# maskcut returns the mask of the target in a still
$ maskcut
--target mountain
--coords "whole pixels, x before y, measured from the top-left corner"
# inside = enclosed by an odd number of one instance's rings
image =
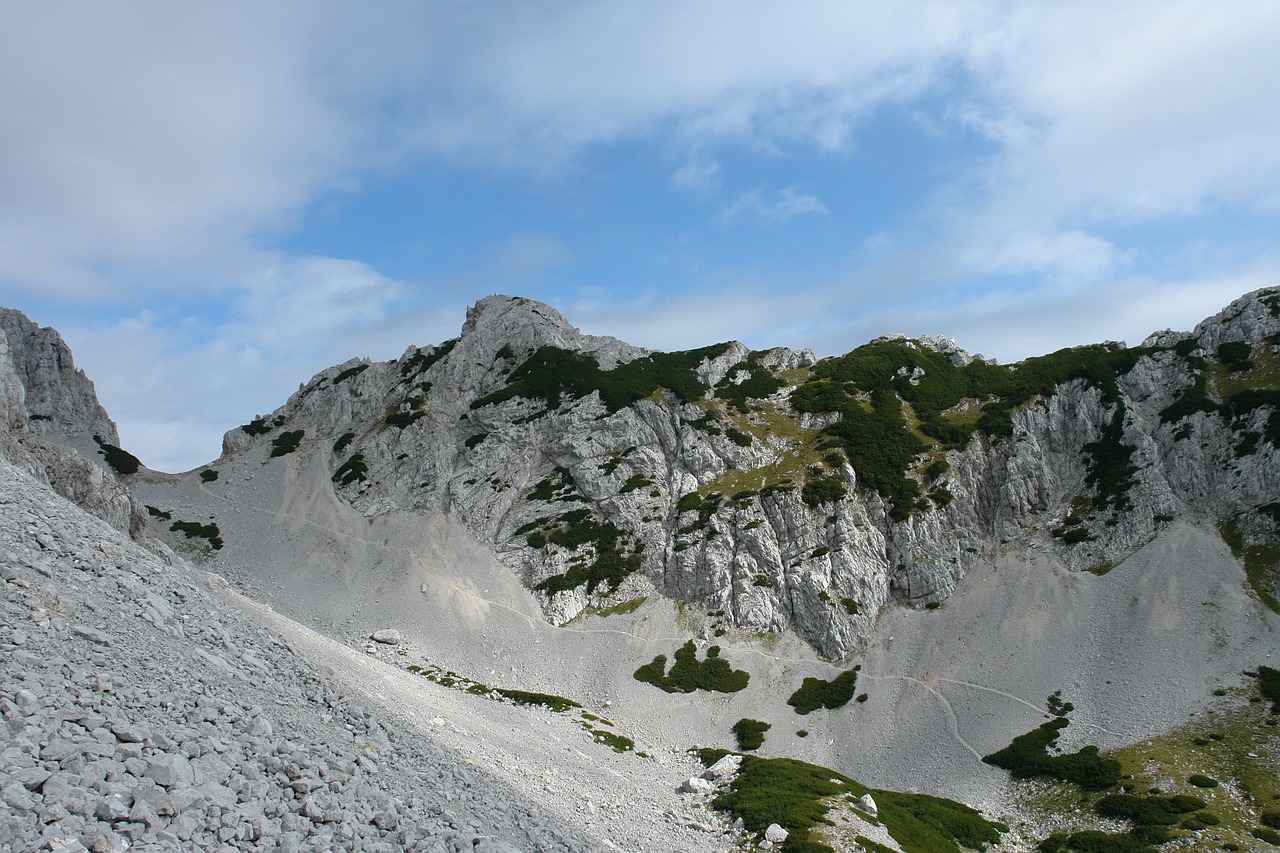
[[[1070,568],[1104,572],[1183,519],[1202,525],[1239,524],[1248,540],[1273,534],[1280,491],[1280,414],[1276,414],[1280,295],[1266,291],[1248,295],[1189,334],[1161,333],[1133,349],[1111,343],[1070,349],[1007,367],[972,358],[948,342],[883,338],[834,359],[780,349],[756,352],[733,342],[681,353],[650,353],[610,339],[583,336],[548,305],[503,296],[483,300],[470,311],[459,339],[423,349],[412,347],[396,362],[351,361],[317,375],[276,412],[228,433],[215,471],[247,455],[321,460],[340,499],[371,520],[395,511],[449,514],[487,545],[536,596],[547,620],[559,625],[587,611],[658,593],[723,615],[723,626],[770,633],[793,632],[830,659],[862,652],[881,611],[891,603],[936,607],[977,564],[1032,547],[1045,549]],[[1258,580],[1260,592],[1274,595],[1274,578]]]
[[[1098,746],[1133,763],[1132,744],[1209,740],[1185,726],[1259,708],[1240,673],[1280,659],[1276,566],[1280,559],[1280,290],[1249,293],[1190,332],[1157,332],[1137,347],[1105,342],[1003,366],[969,354],[947,338],[882,337],[835,359],[782,349],[755,351],[733,342],[669,354],[582,334],[549,305],[493,296],[471,308],[458,338],[379,363],[357,358],[317,374],[281,407],[227,433],[221,458],[180,476],[134,467],[85,381],[49,340],[6,318],[11,356],[0,360],[7,455],[172,563],[211,571],[285,621],[362,651],[371,670],[337,668],[373,707],[406,702],[404,680],[463,695],[477,726],[513,696],[564,697],[604,753],[584,750],[619,811],[558,811],[576,830],[599,839],[625,824],[635,849],[650,849],[655,815],[673,807],[652,791],[679,786],[688,747],[744,748],[734,731],[769,731],[757,754],[833,767],[850,786],[875,785],[888,835],[846,808],[826,840],[913,851],[975,846],[992,830],[957,817],[926,821],[932,807],[889,790],[918,790],[964,801],[1011,825],[1000,849],[1019,850],[1080,818],[1048,815],[989,758],[1046,719],[1061,721],[1062,751]],[[1259,722],[1230,770],[1264,797],[1254,772],[1276,779],[1274,735]],[[1247,803],[1210,831],[1231,844],[1261,809]],[[484,725],[499,767],[519,764],[519,741],[502,746],[502,726]],[[1187,788],[1160,761],[1142,765],[1163,790]],[[505,777],[544,803],[549,795],[522,770]],[[686,849],[712,849],[724,828],[683,839]],[[731,811],[759,834],[768,822],[746,807]],[[93,469],[71,477],[49,473],[70,458]],[[947,835],[911,836],[921,820]],[[61,392],[67,404],[38,409]]]

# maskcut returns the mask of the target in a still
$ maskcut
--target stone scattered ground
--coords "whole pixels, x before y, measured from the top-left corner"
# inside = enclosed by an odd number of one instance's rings
[[[0,849],[105,851],[182,849],[428,851],[730,850],[735,842],[723,820],[674,791],[693,765],[684,755],[602,761],[612,751],[591,741],[572,719],[457,694],[363,656],[234,595],[219,578],[144,550],[0,461],[0,732],[4,737],[0,761]]]

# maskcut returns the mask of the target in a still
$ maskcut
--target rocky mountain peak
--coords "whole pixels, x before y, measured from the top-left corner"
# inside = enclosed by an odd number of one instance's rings
[[[54,434],[70,436],[101,436],[102,440],[113,445],[119,445],[118,429],[99,402],[93,384],[83,372],[75,367],[71,351],[56,330],[39,327],[22,313],[12,309],[0,309],[0,329],[7,340],[8,358],[24,389],[27,429],[38,434]]]
[[[649,350],[627,344],[612,337],[584,335],[579,329],[571,324],[553,307],[527,298],[495,295],[481,300],[468,309],[459,344],[464,352],[484,353],[491,361],[494,354],[503,351],[528,354],[544,346],[593,354],[604,370],[648,354]]]

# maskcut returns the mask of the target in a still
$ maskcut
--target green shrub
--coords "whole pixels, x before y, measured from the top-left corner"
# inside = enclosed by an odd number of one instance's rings
[[[657,655],[653,661],[638,668],[633,675],[636,680],[652,684],[669,693],[690,693],[700,689],[710,691],[729,693],[743,690],[749,682],[749,674],[742,670],[733,670],[727,660],[719,657],[720,648],[714,645],[708,649],[704,660],[698,661],[694,641],[690,640],[674,653],[675,661],[669,673],[666,672],[666,656]]]
[[[1271,845],[1280,846],[1280,833],[1270,828],[1259,827],[1249,831],[1252,836]]]
[[[804,853],[832,853],[830,848],[809,838],[813,826],[824,822],[832,798],[842,794],[856,797],[870,792],[879,806],[880,821],[905,853],[960,853],[960,848],[981,849],[1000,840],[999,825],[987,822],[975,809],[942,798],[870,789],[828,768],[786,758],[767,759],[746,754],[734,781],[712,801],[713,808],[741,818],[747,830],[759,834],[775,821],[790,833],[780,850]],[[699,759],[708,767],[726,754],[725,750],[699,749]]]
[[[404,429],[410,426],[418,420],[425,416],[425,412],[418,410],[412,410],[408,411],[397,411],[387,414],[384,419],[385,426]]]
[[[338,438],[333,445],[333,450],[334,454],[341,454],[354,439],[356,437],[354,432],[348,431]]]
[[[1211,788],[1218,787],[1219,784],[1217,780],[1201,774],[1193,774],[1188,778],[1188,782],[1195,787],[1204,788]]]
[[[100,448],[99,452],[110,467],[119,475],[130,475],[136,473],[141,466],[141,460],[124,450],[103,440],[100,435],[95,434],[93,438]]]
[[[752,352],[746,361],[730,369],[726,375],[732,377],[742,368],[750,371],[749,378],[738,384],[726,383],[717,388],[714,396],[728,401],[740,411],[745,413],[748,409],[747,399],[765,399],[786,385],[766,369],[756,366],[760,353]]]
[[[1280,714],[1280,670],[1263,665],[1258,667],[1257,676],[1260,691],[1263,697],[1270,700],[1272,704],[1270,710],[1271,714]]]
[[[578,703],[568,698],[551,694],[532,692],[507,688],[495,688],[496,692],[518,704],[529,705],[540,705],[548,708],[556,712],[563,712],[573,708],[583,707]]]
[[[802,490],[802,499],[810,508],[815,508],[822,504],[838,501],[846,497],[846,488],[842,479],[837,476],[808,480]]]
[[[355,366],[342,371],[334,377],[332,384],[336,385],[350,378],[357,376],[370,366],[366,363]]]
[[[1107,817],[1125,818],[1138,825],[1152,825],[1165,826],[1175,824],[1182,815],[1203,809],[1207,806],[1204,801],[1187,795],[1160,796],[1128,794],[1109,794],[1098,801],[1093,808],[1100,814]]]
[[[367,466],[361,453],[356,453],[341,465],[332,476],[332,480],[341,487],[345,487],[357,481],[365,482],[367,471]]]
[[[146,505],[145,508],[149,515],[159,520],[170,520],[173,515],[169,512],[150,505]]]
[[[291,453],[296,450],[304,436],[305,430],[295,430],[293,431],[287,431],[276,437],[272,442],[272,449],[269,455],[272,458],[280,457]]]
[[[187,539],[198,538],[204,538],[213,550],[219,550],[225,545],[220,535],[220,529],[216,523],[202,524],[198,522],[174,521],[170,527],[170,531],[183,533]]]
[[[510,374],[507,386],[473,401],[473,410],[517,397],[542,401],[548,409],[559,409],[562,398],[579,399],[597,391],[609,412],[615,412],[651,395],[661,387],[670,390],[683,402],[692,402],[702,397],[708,389],[693,372],[704,360],[722,355],[729,348],[727,343],[684,352],[654,354],[622,364],[609,371],[602,371],[594,357],[550,346],[540,348]]]
[[[1252,365],[1249,360],[1252,353],[1252,345],[1246,341],[1234,341],[1220,344],[1216,352],[1217,358],[1223,363],[1230,366],[1234,369],[1241,370],[1251,369]]]
[[[484,441],[488,436],[488,432],[483,432],[469,437],[464,441],[464,445],[468,450],[473,449]]]
[[[771,724],[753,719],[743,718],[734,724],[732,728],[739,750],[756,750],[763,744],[765,737],[765,732],[771,728]]]
[[[1263,812],[1260,817],[1261,824],[1274,829],[1280,829],[1280,811],[1269,810]]]
[[[1074,833],[1060,833],[1049,836],[1037,846],[1038,853],[1157,853],[1156,847],[1129,834],[1115,834],[1094,830],[1086,830]]]
[[[751,447],[753,440],[750,435],[730,426],[725,429],[725,435],[735,444],[742,447]]]
[[[859,611],[859,607],[856,601],[852,598],[848,597],[841,598],[841,604],[849,615],[857,615]]]
[[[764,588],[772,588],[774,585],[773,581],[768,575],[762,574],[757,574],[753,580],[753,586]]]
[[[840,674],[830,681],[811,677],[804,678],[800,688],[795,691],[787,701],[795,710],[797,714],[805,715],[821,708],[835,709],[846,704],[853,698],[856,691],[857,671],[849,670]]]
[[[1051,777],[1073,782],[1088,790],[1098,791],[1114,786],[1119,780],[1122,771],[1118,761],[1099,757],[1097,746],[1087,746],[1073,754],[1049,755],[1048,748],[1056,744],[1061,729],[1069,724],[1067,717],[1056,717],[1030,732],[1015,738],[1009,746],[982,759],[986,763],[1006,769],[1016,778]]]
[[[416,352],[401,365],[400,370],[401,376],[406,378],[412,375],[418,375],[425,371],[449,354],[458,342],[458,339],[452,339],[432,349],[429,353],[422,350]]]
[[[646,486],[652,485],[652,481],[642,474],[637,473],[629,477],[620,490],[619,494],[626,494]]]
[[[1193,814],[1181,821],[1178,826],[1183,829],[1191,831],[1199,831],[1221,824],[1221,819],[1211,812],[1202,811]]]
[[[216,481],[219,476],[219,471],[210,468],[206,468],[200,472],[200,479],[205,483],[210,483]]]
[[[621,543],[622,532],[611,522],[592,518],[589,510],[583,509],[563,514],[555,520],[555,527],[545,533],[540,531],[530,534],[526,541],[531,547],[540,548],[552,543],[571,551],[590,546],[594,552],[589,561],[574,566],[564,573],[547,578],[535,586],[536,590],[553,594],[586,585],[588,595],[604,585],[606,593],[615,590],[625,577],[640,568],[640,557],[635,553],[626,553]]]

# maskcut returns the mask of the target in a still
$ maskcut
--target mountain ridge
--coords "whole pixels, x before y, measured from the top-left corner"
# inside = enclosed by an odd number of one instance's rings
[[[736,341],[681,353],[658,353],[582,334],[551,307],[515,297],[487,297],[469,311],[460,338],[433,347],[411,347],[395,362],[350,361],[317,374],[273,414],[226,433],[223,460],[297,430],[312,450],[327,442],[337,493],[368,517],[397,508],[449,512],[488,543],[541,598],[548,619],[558,625],[585,611],[656,593],[726,611],[726,624],[762,631],[794,630],[830,658],[861,649],[877,613],[892,599],[926,607],[944,601],[964,573],[1014,540],[1054,548],[1074,568],[1104,571],[1152,539],[1162,523],[1189,514],[1213,525],[1276,501],[1280,431],[1270,390],[1212,402],[1203,389],[1207,376],[1224,386],[1249,384],[1216,355],[1222,347],[1250,341],[1260,361],[1249,370],[1273,384],[1280,299],[1273,288],[1244,296],[1188,333],[1159,332],[1135,349],[1112,344],[1077,347],[1004,367],[969,356],[952,343],[884,337],[842,356],[818,360],[809,351],[751,351]],[[1263,525],[1246,519],[1249,536],[1272,535]],[[883,462],[896,452],[901,469]]]

